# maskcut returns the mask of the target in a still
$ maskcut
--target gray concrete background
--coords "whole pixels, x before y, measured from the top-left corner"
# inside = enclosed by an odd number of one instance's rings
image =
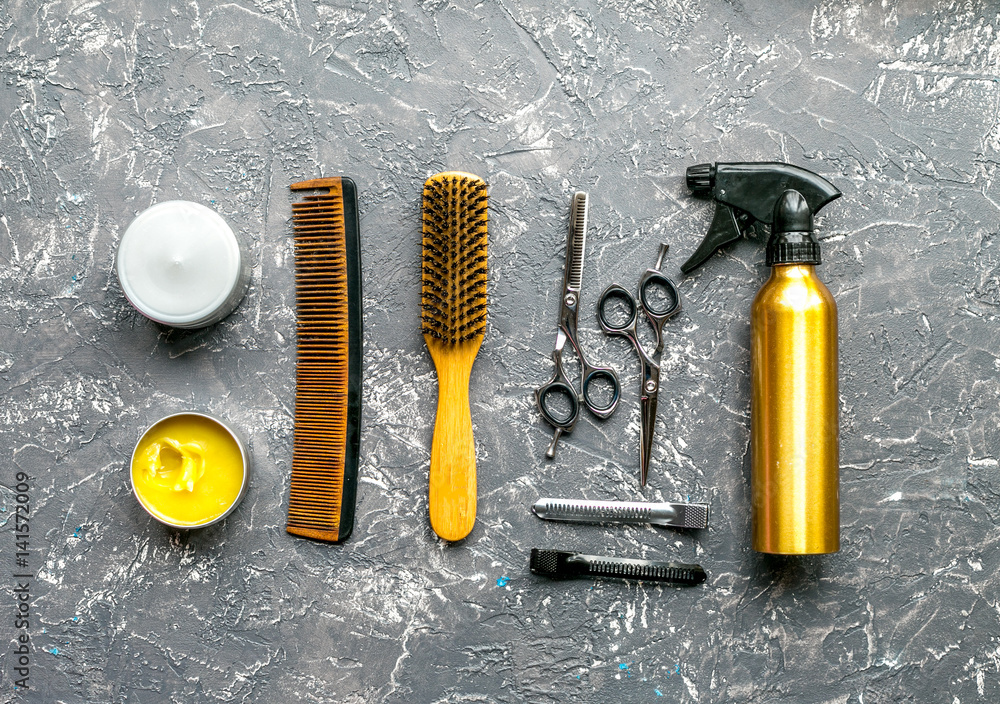
[[[1000,701],[1000,604],[997,593],[1000,479],[1000,246],[998,216],[1000,9],[995,2],[622,0],[613,3],[281,0],[104,2],[11,0],[0,13],[0,386],[0,445],[7,453],[0,489],[0,573],[14,573],[14,473],[31,474],[32,690],[13,691],[13,577],[2,578],[0,700],[42,702],[778,702],[863,704]],[[708,227],[712,208],[685,193],[684,167],[700,162],[775,159],[814,169],[845,192],[818,220],[826,260],[820,271],[841,306],[842,550],[835,557],[767,560],[748,548],[749,304],[766,274],[760,242],[739,242],[690,278],[677,270]],[[364,264],[365,352],[363,459],[355,536],[339,548],[291,538],[284,531],[293,422],[294,308],[289,182],[337,173],[360,185]],[[442,545],[429,530],[425,489],[437,382],[419,330],[419,204],[422,179],[445,168],[473,171],[490,183],[490,322],[471,388],[479,461],[480,507],[476,531],[461,545]],[[253,243],[253,283],[240,309],[216,326],[192,333],[159,328],[129,308],[111,271],[116,243],[136,212],[174,197],[211,205]],[[125,466],[140,430],[162,415],[185,409],[208,409],[243,430],[252,446],[255,476],[247,499],[224,524],[188,535],[168,531],[148,518],[130,494]],[[622,408],[604,424],[585,415],[552,463],[543,459],[550,432],[533,407],[532,389],[548,378],[570,195],[577,188],[592,194],[582,338],[595,360],[615,364],[625,381]],[[638,487],[637,362],[626,342],[601,336],[592,313],[598,292],[614,281],[633,287],[663,239],[673,246],[667,266],[684,291],[684,311],[669,324],[650,485]],[[528,513],[532,501],[552,496],[710,501],[714,524],[699,536],[655,529],[543,524]],[[527,573],[532,546],[701,562],[711,576],[705,586],[685,590],[611,581],[551,583]]]

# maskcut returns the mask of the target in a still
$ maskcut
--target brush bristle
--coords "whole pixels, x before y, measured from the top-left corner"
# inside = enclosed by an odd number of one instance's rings
[[[422,328],[424,335],[450,345],[456,345],[482,337],[486,327],[487,279],[487,190],[485,182],[473,175],[457,172],[445,172],[433,176],[425,182],[423,193],[423,225]]]
[[[327,194],[308,196],[301,202],[293,204],[297,322],[297,373],[292,474],[287,531],[294,534],[317,539],[337,541],[339,537],[347,435],[349,337],[348,332],[347,258],[343,194],[337,181]]]

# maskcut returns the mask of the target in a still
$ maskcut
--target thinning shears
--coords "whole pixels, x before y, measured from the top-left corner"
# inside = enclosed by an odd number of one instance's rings
[[[588,197],[586,192],[576,192],[572,198],[570,224],[567,242],[566,259],[557,338],[552,356],[555,366],[554,377],[535,391],[536,402],[543,417],[555,429],[553,439],[546,452],[548,458],[553,458],[558,441],[562,434],[571,432],[579,416],[581,403],[598,418],[607,418],[614,412],[620,397],[620,382],[613,368],[590,365],[578,343],[578,314],[581,294],[588,211]],[[562,352],[568,340],[580,359],[581,373],[580,391],[577,391],[563,369]],[[558,408],[557,397],[562,397],[568,405],[568,409]]]
[[[661,243],[656,266],[648,270],[640,277],[638,287],[638,301],[625,289],[617,284],[611,284],[601,295],[598,305],[598,315],[600,324],[605,333],[625,337],[631,341],[639,356],[641,365],[640,426],[640,457],[641,485],[646,486],[653,439],[660,382],[660,364],[663,345],[663,327],[666,321],[681,309],[681,299],[676,285],[661,272],[663,260],[669,249],[668,245]],[[638,311],[640,307],[655,333],[656,343],[654,354],[649,356],[639,341],[637,334]]]

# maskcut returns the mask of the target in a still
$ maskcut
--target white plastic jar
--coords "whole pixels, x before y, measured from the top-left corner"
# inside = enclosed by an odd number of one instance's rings
[[[125,296],[138,311],[155,322],[179,328],[201,328],[218,322],[234,310],[245,295],[250,279],[250,264],[245,247],[234,231],[218,213],[198,203],[176,200],[157,204],[141,212],[126,229],[119,245],[116,260],[116,272]]]

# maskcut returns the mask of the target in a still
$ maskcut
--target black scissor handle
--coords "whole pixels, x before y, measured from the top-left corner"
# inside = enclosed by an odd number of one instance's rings
[[[582,384],[583,400],[589,411],[599,418],[605,419],[611,416],[615,410],[620,399],[620,382],[616,372],[612,368],[600,367],[589,367],[583,370],[584,374]],[[603,379],[611,388],[611,398],[606,404],[602,405],[591,396],[591,387],[594,382],[598,382]]]
[[[550,425],[565,432],[571,432],[579,415],[579,400],[576,392],[570,384],[556,377],[536,390],[535,395],[537,405],[542,416]],[[569,403],[569,412],[561,414],[552,409],[549,405],[552,394],[557,394],[566,398]]]
[[[639,295],[642,308],[656,335],[656,356],[662,351],[663,341],[663,331],[666,321],[680,310],[680,297],[678,289],[674,283],[657,269],[646,270],[639,283]],[[661,290],[665,297],[665,301],[650,300],[650,294],[651,290]]]
[[[648,270],[641,279],[639,285],[639,291],[640,301],[647,316],[651,319],[660,319],[665,320],[680,311],[681,300],[678,288],[673,281],[658,271]],[[666,302],[650,301],[649,293],[652,288],[660,288],[665,294]]]
[[[597,311],[600,325],[604,332],[611,335],[635,336],[638,313],[636,301],[628,291],[618,284],[612,284],[606,288],[599,298]],[[609,314],[608,309],[616,300],[626,304],[628,312],[624,321]]]

